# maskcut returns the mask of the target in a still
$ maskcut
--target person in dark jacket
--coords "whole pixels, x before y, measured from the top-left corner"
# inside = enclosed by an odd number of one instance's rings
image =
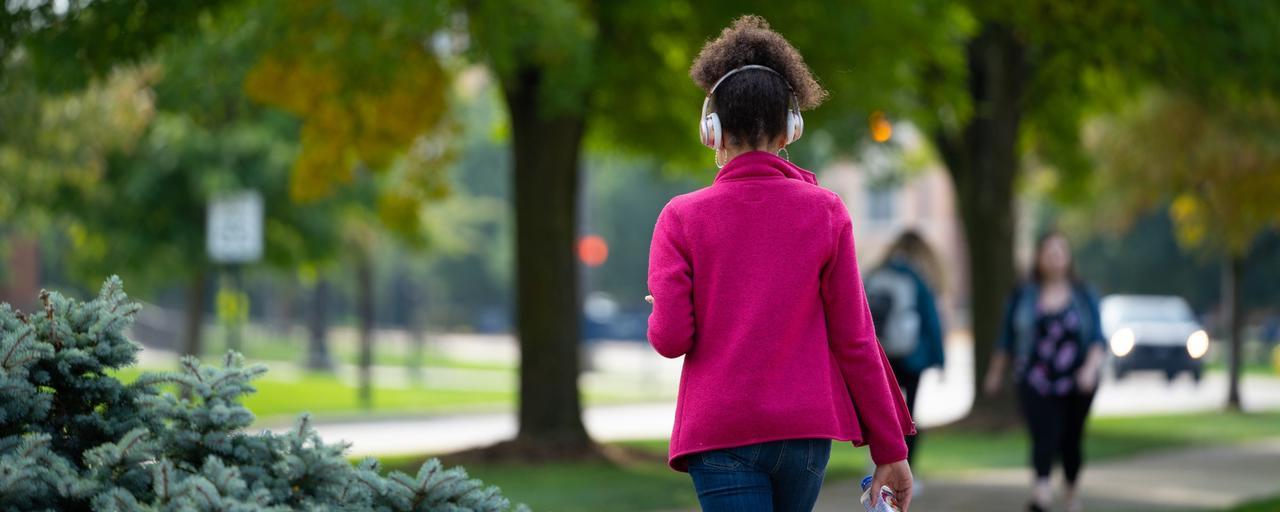
[[[1082,510],[1076,486],[1083,463],[1083,437],[1085,425],[1099,378],[1099,371],[1105,355],[1105,343],[1096,296],[1075,274],[1069,243],[1061,233],[1049,232],[1038,240],[1030,280],[1013,291],[1007,305],[1001,335],[983,386],[988,394],[998,393],[1011,360],[1020,408],[1029,430],[1032,443],[1032,463],[1035,473],[1032,501],[1027,508],[1034,512],[1048,510],[1052,501],[1051,470],[1055,460],[1061,462],[1066,482],[1065,501],[1068,512]]]
[[[913,415],[921,377],[925,370],[935,367],[944,368],[944,331],[935,298],[936,292],[941,289],[941,270],[936,257],[926,241],[913,229],[902,233],[890,247],[884,260],[868,277],[866,283],[868,302],[871,309],[879,340],[886,352],[893,372],[902,388],[909,410]],[[915,464],[918,435],[905,438],[909,448],[908,461]]]

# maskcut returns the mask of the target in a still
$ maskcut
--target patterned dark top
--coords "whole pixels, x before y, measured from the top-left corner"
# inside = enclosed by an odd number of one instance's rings
[[[1074,308],[1068,307],[1056,312],[1039,311],[1036,320],[1036,335],[1034,348],[1025,361],[1020,361],[1019,373],[1025,383],[1040,396],[1065,396],[1077,391],[1076,373],[1082,367],[1086,350],[1082,350],[1080,320]]]

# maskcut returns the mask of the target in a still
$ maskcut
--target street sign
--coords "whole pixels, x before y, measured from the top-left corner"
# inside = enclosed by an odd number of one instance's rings
[[[207,228],[207,251],[213,261],[219,263],[250,263],[260,259],[263,251],[263,206],[260,194],[255,191],[245,191],[216,198],[208,205]]]

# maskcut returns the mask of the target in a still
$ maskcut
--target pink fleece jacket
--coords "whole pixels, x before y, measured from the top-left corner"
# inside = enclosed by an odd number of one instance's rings
[[[906,459],[905,434],[914,434],[914,424],[875,334],[856,262],[851,219],[838,195],[817,185],[814,175],[772,154],[752,151],[734,158],[719,173],[711,186],[673,198],[658,216],[650,251],[648,286],[655,303],[648,324],[648,340],[661,356],[684,359],[669,455],[670,467],[687,472],[686,454],[784,439],[825,438],[870,445],[872,460],[878,465]]]

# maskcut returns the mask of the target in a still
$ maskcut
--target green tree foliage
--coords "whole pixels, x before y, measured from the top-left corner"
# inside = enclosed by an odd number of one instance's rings
[[[304,416],[288,433],[245,433],[254,417],[239,401],[254,390],[249,381],[267,371],[262,365],[245,367],[239,354],[228,353],[221,367],[203,366],[193,357],[184,358],[179,372],[144,374],[131,384],[124,384],[111,374],[135,363],[139,346],[122,335],[139,306],[127,300],[118,277],[107,280],[96,300],[81,303],[51,292],[42,294],[44,310],[28,315],[0,306],[0,507],[22,510],[186,511],[351,510],[384,511],[500,511],[512,508],[498,489],[469,478],[461,468],[444,469],[436,459],[426,462],[414,476],[395,471],[383,476],[373,458],[352,466],[344,457],[345,445],[323,443]],[[163,390],[185,390],[183,397]]]
[[[398,186],[383,190],[380,207],[392,220],[406,214],[415,215],[420,202],[442,196],[441,164],[450,157],[444,142],[430,140],[430,136],[448,135],[452,127],[447,121],[446,102],[450,77],[430,45],[432,32],[443,24],[442,13],[433,2],[365,2],[308,1],[287,3],[273,9],[261,9],[273,34],[265,40],[268,46],[246,78],[243,89],[254,99],[290,112],[302,119],[301,151],[294,163],[292,196],[305,201],[333,195],[336,187],[352,181],[358,168],[384,172],[400,157]]]
[[[155,47],[170,39],[171,34],[190,34],[200,18],[223,2],[216,0],[196,0],[188,2],[137,2],[128,0],[72,1],[34,0],[8,3],[0,12],[0,118],[0,179],[6,185],[0,195],[0,217],[13,221],[43,215],[42,208],[53,200],[57,188],[89,188],[103,168],[106,153],[129,149],[154,113],[145,85],[153,84],[157,69],[143,62],[149,59]],[[95,91],[81,94],[80,90],[92,84]]]
[[[1274,199],[1280,195],[1280,144],[1275,136],[1280,133],[1280,102],[1266,97],[1253,98],[1241,106],[1225,102],[1206,104],[1186,95],[1154,91],[1120,113],[1100,120],[1092,129],[1089,146],[1101,166],[1097,190],[1109,194],[1107,203],[1121,219],[1129,219],[1160,205],[1169,204],[1169,214],[1176,224],[1179,241],[1189,248],[1209,250],[1230,255],[1243,255],[1262,231],[1280,224],[1280,204]]]
[[[108,154],[133,149],[153,118],[155,111],[148,87],[156,74],[154,67],[122,69],[84,91],[58,95],[41,95],[29,73],[12,73],[0,79],[4,86],[0,101],[5,120],[0,126],[0,178],[6,186],[0,188],[0,216],[7,219],[47,220],[52,206],[72,196],[91,191],[106,172]]]
[[[938,88],[925,73],[925,65],[963,73],[963,52],[953,43],[973,31],[973,17],[950,1],[928,0],[909,2],[852,2],[835,8],[824,2],[704,1],[585,2],[568,0],[461,3],[466,13],[474,57],[489,64],[508,92],[521,71],[534,67],[546,83],[539,95],[545,114],[585,115],[591,150],[602,149],[660,156],[661,166],[668,172],[696,173],[710,179],[711,154],[697,142],[695,122],[703,92],[692,83],[687,72],[702,44],[742,14],[760,14],[798,48],[823,85],[833,92],[827,103],[805,116],[807,133],[795,152],[800,164],[817,169],[826,156],[848,156],[866,133],[866,118],[873,110],[888,110],[898,119],[950,108],[952,116],[963,116],[968,106],[961,90]]]
[[[118,64],[127,64],[146,58],[154,47],[175,33],[180,34],[193,28],[200,16],[221,4],[224,0],[196,0],[180,2],[141,2],[129,0],[30,0],[7,3],[0,11],[0,78],[7,74],[11,56],[18,54],[34,63],[33,69],[42,86],[60,89],[79,89],[92,78],[106,75]]]
[[[259,190],[266,204],[265,262],[278,268],[332,258],[338,245],[333,202],[295,205],[289,197],[289,169],[296,152],[297,123],[288,117],[251,103],[240,88],[255,59],[263,24],[246,8],[226,8],[217,16],[204,16],[194,24],[194,37],[167,39],[145,65],[117,67],[105,80],[96,79],[80,90],[61,94],[5,95],[5,105],[33,98],[40,106],[13,135],[0,140],[0,176],[17,185],[1,192],[0,213],[8,203],[17,218],[38,217],[65,233],[70,245],[65,266],[81,282],[95,282],[112,273],[122,273],[146,289],[178,278],[187,280],[187,326],[182,351],[198,355],[206,289],[212,269],[205,253],[205,211],[209,202],[220,194],[246,189]],[[36,83],[30,64],[23,64],[24,74],[9,74],[7,80],[17,86]]]
[[[202,126],[184,112],[157,111],[150,81],[159,72],[154,68],[119,72],[110,80],[66,97],[46,100],[34,145],[0,147],[0,173],[19,185],[6,191],[15,196],[17,218],[36,216],[65,233],[73,250],[67,252],[66,264],[73,277],[84,282],[96,281],[113,272],[123,273],[147,287],[170,283],[175,277],[189,279],[192,289],[202,289],[210,269],[205,252],[205,210],[210,199],[222,193],[248,188],[260,190],[268,204],[265,221],[267,262],[281,267],[323,256],[334,232],[321,205],[294,207],[287,198],[288,166],[294,152],[288,139],[294,128],[288,119],[258,116]],[[197,323],[202,310],[198,305],[188,312]],[[188,340],[186,348],[198,352],[198,341]]]
[[[338,197],[343,244],[354,271],[360,352],[362,402],[371,405],[371,374],[374,313],[374,249],[388,233],[421,249],[427,242],[423,205],[443,199],[450,192],[445,171],[454,154],[450,139],[455,129],[446,107],[451,76],[432,44],[446,14],[436,2],[397,1],[393,2],[316,0],[301,2],[253,4],[263,24],[262,49],[242,85],[249,98],[292,114],[301,120],[300,149],[292,165],[290,198],[303,203]]]

